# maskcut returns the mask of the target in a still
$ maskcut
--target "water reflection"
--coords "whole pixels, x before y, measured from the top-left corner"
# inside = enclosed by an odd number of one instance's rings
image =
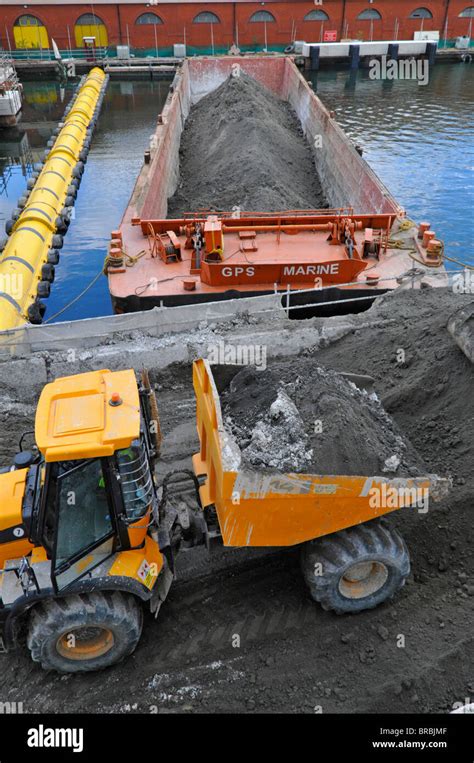
[[[85,288],[95,274],[101,270],[110,234],[119,224],[143,160],[143,153],[154,130],[157,116],[161,110],[169,90],[169,81],[147,81],[127,82],[110,81],[98,125],[94,135],[86,168],[76,202],[74,218],[67,233],[51,294],[47,302],[46,320],[60,310]],[[0,133],[0,173],[4,178],[4,189],[0,196],[0,227],[3,235],[4,225],[26,185],[27,173],[21,164],[6,155],[5,146],[10,146],[10,153],[15,154],[14,146],[18,145],[17,158],[21,153],[19,145],[26,142],[29,146],[32,163],[40,160],[52,131],[63,114],[64,107],[71,95],[70,89],[62,103],[59,83],[25,83],[25,106],[19,126],[5,142]],[[66,320],[110,314],[111,306],[106,277],[102,277],[80,301],[72,306],[58,319]]]
[[[429,220],[439,237],[445,241],[447,253],[474,264],[474,236],[470,222],[474,209],[474,185],[473,181],[474,147],[473,119],[474,82],[472,68],[467,64],[436,65],[430,72],[429,84],[420,87],[415,81],[370,80],[367,71],[360,70],[352,74],[345,70],[320,72],[311,78],[314,89],[329,108],[335,111],[337,120],[354,142],[363,148],[364,156],[397,200],[416,221]]]

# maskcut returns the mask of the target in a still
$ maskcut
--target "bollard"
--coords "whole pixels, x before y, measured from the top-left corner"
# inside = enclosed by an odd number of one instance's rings
[[[350,45],[349,51],[350,65],[350,69],[358,69],[360,60],[360,45]]]
[[[434,65],[436,57],[437,47],[437,43],[435,42],[431,42],[431,41],[426,43],[426,53],[428,60],[430,66]]]
[[[393,60],[398,60],[399,44],[397,43],[389,43],[388,48],[387,54],[387,58]]]
[[[311,63],[310,70],[315,71],[319,70],[320,49],[319,46],[310,46],[310,59]]]

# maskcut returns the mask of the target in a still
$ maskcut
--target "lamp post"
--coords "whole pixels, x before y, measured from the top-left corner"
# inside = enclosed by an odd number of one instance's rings
[[[263,20],[264,26],[264,52],[267,52],[267,29],[265,16]],[[262,7],[265,5],[265,2],[262,2],[260,3]]]
[[[156,30],[157,25],[155,22],[153,25],[154,30],[155,46],[156,56],[158,59],[159,55],[159,52],[157,38],[157,28]]]

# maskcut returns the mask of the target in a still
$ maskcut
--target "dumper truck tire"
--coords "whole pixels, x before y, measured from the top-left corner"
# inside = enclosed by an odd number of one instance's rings
[[[34,608],[30,617],[27,636],[27,644],[34,662],[38,662],[45,670],[54,670],[61,673],[79,673],[103,669],[121,661],[134,651],[140,638],[143,624],[143,609],[132,595],[116,591],[108,591],[76,595],[44,601]]]
[[[382,521],[376,520],[305,543],[302,550],[302,571],[312,597],[326,610],[331,610],[338,614],[354,613],[373,608],[393,596],[404,584],[410,572],[410,563],[408,551],[401,535]]]

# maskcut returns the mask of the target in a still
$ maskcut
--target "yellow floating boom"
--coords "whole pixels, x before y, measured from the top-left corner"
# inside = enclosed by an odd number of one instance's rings
[[[17,219],[7,221],[6,230],[9,238],[0,256],[0,331],[21,326],[26,322],[41,323],[46,306],[39,300],[49,295],[50,285],[54,278],[54,267],[59,259],[58,249],[62,247],[63,233],[67,230],[69,218],[86,160],[92,132],[100,108],[108,78],[100,68],[93,68],[84,80],[65,116],[61,127],[31,190],[27,191],[21,202],[24,206]]]

